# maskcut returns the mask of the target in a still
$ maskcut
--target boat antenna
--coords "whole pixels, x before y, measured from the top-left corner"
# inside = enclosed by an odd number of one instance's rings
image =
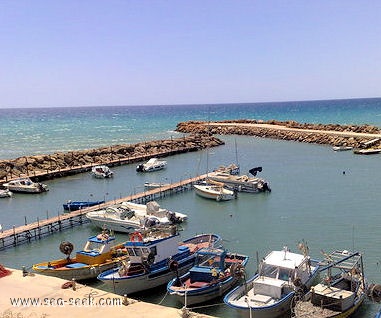
[[[352,229],[352,251],[354,252],[355,251],[354,246],[354,231],[355,229],[353,224]]]

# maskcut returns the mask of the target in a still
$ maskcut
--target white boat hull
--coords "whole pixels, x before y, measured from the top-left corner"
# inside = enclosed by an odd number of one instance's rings
[[[100,279],[105,283],[116,293],[121,295],[135,293],[167,284],[170,280],[176,277],[176,273],[172,271],[168,268],[162,270],[158,270],[158,273],[153,272],[146,274],[139,275],[135,277],[121,278],[110,279],[110,277],[106,280]],[[178,273],[181,275],[185,274],[194,264],[194,255],[192,255],[186,259],[188,260],[179,263]]]
[[[138,230],[141,230],[142,226],[139,222],[131,222],[123,220],[123,224],[121,221],[117,221],[113,222],[114,221],[105,218],[99,217],[94,217],[86,215],[86,216],[94,225],[99,227],[100,228],[104,228],[117,232],[128,233],[132,233]]]
[[[238,287],[225,297],[229,297],[229,306],[234,308],[239,311],[240,316],[244,317],[267,318],[273,318],[278,317],[286,313],[290,310],[291,302],[294,294],[293,292],[276,303],[272,303],[268,305],[262,304],[262,306],[251,307],[246,303],[244,304],[240,301],[234,301],[234,299],[241,299],[245,294],[245,285],[241,285],[243,286]],[[247,283],[247,287],[249,291],[248,295],[249,299],[252,286],[252,281],[258,276],[256,275]]]
[[[218,187],[211,185],[194,185],[195,192],[200,196],[205,198],[214,200],[219,201],[224,201],[231,200],[235,198],[236,198],[236,194],[232,191],[224,188]]]

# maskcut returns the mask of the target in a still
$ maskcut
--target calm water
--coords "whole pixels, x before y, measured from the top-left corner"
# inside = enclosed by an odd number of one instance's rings
[[[183,226],[182,237],[187,238],[197,233],[216,232],[222,236],[229,250],[247,254],[251,257],[247,271],[249,275],[254,273],[256,265],[256,252],[262,257],[270,250],[282,248],[286,245],[296,252],[296,244],[302,240],[307,241],[312,257],[322,259],[321,249],[328,252],[334,249],[360,250],[364,255],[366,273],[370,282],[381,282],[379,249],[378,245],[380,233],[381,179],[380,156],[357,156],[349,152],[334,153],[329,146],[313,145],[243,136],[219,136],[226,141],[226,145],[209,150],[208,161],[206,151],[178,155],[168,158],[168,169],[149,174],[139,174],[135,172],[135,165],[116,167],[114,180],[96,180],[85,174],[49,181],[50,192],[39,195],[27,195],[17,194],[12,199],[0,199],[0,223],[6,228],[63,213],[61,204],[68,200],[106,199],[110,200],[141,191],[145,181],[172,182],[202,173],[209,169],[236,161],[235,144],[237,142],[238,156],[242,174],[255,166],[263,166],[263,172],[259,175],[270,181],[272,193],[249,194],[241,193],[236,201],[216,202],[197,197],[192,190],[159,200],[161,206],[189,214],[189,220]],[[9,142],[12,147],[2,152],[3,159],[12,153],[19,154],[21,148],[26,153],[46,152],[65,149],[65,133],[53,133],[65,122],[67,126],[67,140],[73,142],[72,147],[95,147],[101,143],[136,142],[140,138],[148,140],[174,134],[175,124],[180,121],[194,119],[207,120],[237,118],[277,119],[282,120],[291,119],[303,122],[315,122],[366,123],[380,126],[381,103],[379,99],[347,101],[271,104],[196,106],[182,106],[181,110],[167,106],[131,110],[132,114],[122,113],[121,108],[99,110],[99,114],[82,108],[76,112],[58,116],[56,110],[22,111],[17,115],[12,111],[19,135]],[[61,240],[70,240],[79,249],[89,235],[95,234],[99,231],[88,224],[47,237],[42,240],[0,252],[0,263],[17,269],[46,259],[63,257],[58,248]],[[165,294],[165,287],[135,296],[140,299],[169,306],[181,307]],[[199,311],[221,317],[235,317],[237,313],[223,305],[218,304]],[[368,301],[354,317],[373,317],[379,306]],[[38,142],[27,142],[21,138],[37,132],[39,126],[44,137]],[[84,125],[78,125],[78,134],[76,140],[73,122],[80,122]],[[20,134],[22,125],[29,126],[29,133]],[[2,131],[8,133],[10,126],[1,124]],[[110,133],[112,123],[121,127]],[[122,242],[126,237],[121,234],[116,237]],[[24,121],[28,115],[34,124]],[[173,109],[175,113],[168,117],[169,109]],[[149,120],[153,125],[141,127]],[[136,124],[132,124],[128,116],[135,119]],[[106,132],[100,131],[94,127],[103,127]],[[115,119],[111,119],[109,114],[115,114]],[[104,287],[100,284],[95,284],[99,289]],[[86,113],[92,115],[84,120]],[[50,143],[44,139],[51,136]],[[68,109],[62,109],[58,113],[64,112]],[[168,114],[162,114],[164,108]]]

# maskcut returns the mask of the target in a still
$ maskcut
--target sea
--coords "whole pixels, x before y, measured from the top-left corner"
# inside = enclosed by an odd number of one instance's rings
[[[177,182],[231,163],[239,164],[244,175],[253,167],[262,166],[259,176],[269,181],[271,192],[252,194],[240,192],[237,199],[224,202],[216,202],[199,197],[191,190],[168,196],[157,201],[161,207],[188,214],[188,220],[181,225],[181,236],[185,239],[197,234],[214,232],[222,236],[225,246],[229,251],[249,255],[250,260],[245,272],[248,277],[254,275],[259,260],[272,250],[280,250],[287,246],[291,251],[298,251],[297,246],[301,241],[307,243],[311,257],[319,260],[324,258],[323,254],[335,250],[360,251],[364,256],[365,273],[370,283],[381,283],[381,258],[379,246],[381,235],[381,155],[360,156],[349,152],[334,152],[330,146],[262,138],[250,136],[223,135],[218,137],[225,141],[225,145],[205,150],[167,157],[168,164],[165,170],[144,174],[136,172],[136,164],[113,167],[114,179],[94,179],[87,173],[46,181],[50,192],[34,195],[16,194],[11,198],[0,198],[0,226],[4,230],[65,213],[62,204],[69,200],[102,200],[111,201],[144,191],[144,182]],[[0,109],[0,160],[12,159],[25,156],[95,148],[120,144],[131,144],[139,142],[180,137],[184,135],[175,131],[179,122],[193,120],[211,121],[240,119],[275,120],[292,120],[303,123],[312,123],[381,126],[381,98],[230,104],[126,106],[23,108]],[[20,270],[24,265],[29,271],[34,263],[64,257],[59,250],[60,241],[73,242],[75,249],[81,249],[88,236],[98,234],[100,230],[88,223],[0,252],[0,264]],[[183,307],[168,295],[164,286],[130,296],[143,301],[178,308]],[[239,317],[237,312],[223,304],[222,298],[199,306],[194,311],[218,317]],[[381,305],[367,299],[354,317],[374,317]],[[128,237],[124,234],[116,233],[117,240],[122,242]],[[92,282],[93,287],[108,290],[99,282]]]

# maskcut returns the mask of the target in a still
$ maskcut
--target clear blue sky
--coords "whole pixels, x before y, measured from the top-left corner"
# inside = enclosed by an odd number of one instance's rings
[[[372,97],[381,97],[381,0],[299,0],[293,1],[253,0],[249,1],[199,0],[71,0],[57,1],[35,0],[0,0],[0,108],[21,107],[120,105],[196,104],[303,100]]]

